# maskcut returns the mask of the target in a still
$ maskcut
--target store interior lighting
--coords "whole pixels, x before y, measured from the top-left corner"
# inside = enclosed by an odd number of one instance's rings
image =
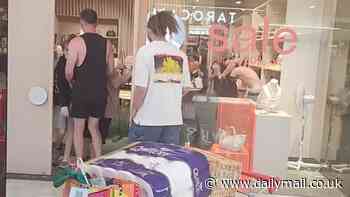
[[[337,31],[342,29],[340,28],[329,27],[315,26],[310,26],[300,25],[296,25],[280,24],[270,24],[271,27],[285,27],[301,29],[305,29],[322,30],[326,30]],[[260,24],[260,26],[263,26],[263,24]]]
[[[255,8],[253,9],[257,11],[258,10],[268,5],[272,0],[267,0],[267,1],[263,3]]]

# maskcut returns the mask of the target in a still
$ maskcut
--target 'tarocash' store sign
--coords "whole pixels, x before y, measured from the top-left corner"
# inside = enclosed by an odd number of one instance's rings
[[[234,25],[238,13],[233,10],[243,10],[240,8],[231,8],[232,11],[224,10],[226,11],[221,11],[210,9],[206,9],[206,11],[193,9],[187,9],[185,8],[180,11],[180,18],[185,21],[193,21],[199,23],[201,22],[206,24],[210,24],[209,29],[209,39],[208,48],[215,52],[223,52],[229,50],[239,53],[251,51],[256,51],[257,35],[257,30],[253,26],[243,25],[234,29],[231,35],[233,37],[229,39],[229,25]],[[277,30],[272,38],[273,48],[274,51],[280,54],[285,55],[289,54],[295,51],[297,39],[297,33],[292,29],[288,27],[284,27]],[[262,36],[262,53],[266,52],[270,38],[270,23],[268,17],[264,17],[264,20]],[[153,13],[159,11],[167,9],[154,9]],[[286,42],[288,42],[288,47],[282,45]],[[173,10],[174,14],[175,10]]]

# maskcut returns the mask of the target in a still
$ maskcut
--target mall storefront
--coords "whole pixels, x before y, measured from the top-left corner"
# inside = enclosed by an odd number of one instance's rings
[[[56,44],[60,44],[69,34],[80,34],[79,15],[80,10],[87,7],[91,7],[98,11],[101,20],[98,30],[101,35],[106,35],[107,31],[112,31],[115,35],[108,37],[112,42],[115,49],[115,56],[119,53],[133,54],[133,36],[133,21],[134,7],[132,1],[76,1],[72,2],[68,1],[57,1],[37,1],[33,2],[23,1],[9,1],[9,16],[10,20],[9,27],[9,58],[8,89],[13,89],[16,91],[11,91],[8,96],[8,125],[7,130],[10,131],[7,138],[8,144],[8,162],[7,169],[8,173],[23,174],[46,175],[51,175],[52,171],[51,167],[53,118],[52,111],[53,74]],[[29,92],[34,87],[39,87],[44,89],[47,93],[47,100],[41,105],[34,105],[29,99]],[[26,157],[31,154],[31,159],[24,164],[22,158]],[[124,38],[128,36],[128,39],[120,39],[119,36]]]
[[[184,103],[185,133],[197,129],[203,142],[212,145],[213,141],[208,133],[234,126],[238,130],[244,130],[251,139],[246,142],[251,151],[247,157],[243,156],[234,157],[251,164],[249,168],[265,174],[284,178],[288,178],[288,166],[292,169],[299,168],[298,163],[287,162],[303,157],[317,161],[335,161],[343,163],[350,163],[350,145],[346,131],[350,130],[349,119],[350,55],[350,16],[346,10],[350,5],[347,0],[236,0],[121,0],[117,1],[109,0],[74,0],[70,1],[56,0],[40,0],[36,1],[18,0],[10,0],[8,6],[8,65],[7,80],[8,84],[7,111],[7,172],[11,174],[52,175],[52,170],[53,86],[54,54],[55,44],[69,34],[79,34],[78,14],[81,9],[88,7],[96,9],[102,21],[98,32],[106,36],[108,32],[114,31],[114,36],[110,37],[114,45],[116,58],[135,55],[138,48],[146,42],[145,26],[148,15],[161,10],[172,10],[184,23],[186,36],[186,40],[182,48],[193,62],[199,57],[198,69],[203,72],[201,90],[191,93],[191,98]],[[235,99],[221,98],[211,92],[212,86],[208,76],[214,63],[225,64],[224,60],[245,60],[246,64],[254,71],[265,86],[275,79],[281,92],[264,106],[256,108],[256,103],[245,98]],[[47,93],[47,100],[39,105],[33,104],[28,95],[36,87],[42,88]],[[249,107],[242,114],[240,102],[243,106],[248,103]],[[245,122],[246,127],[240,128],[240,122]],[[200,143],[186,138],[185,142]],[[204,125],[201,129],[192,122]],[[316,168],[328,167],[316,164]],[[131,94],[128,88],[125,94]],[[200,116],[208,113],[208,117]]]

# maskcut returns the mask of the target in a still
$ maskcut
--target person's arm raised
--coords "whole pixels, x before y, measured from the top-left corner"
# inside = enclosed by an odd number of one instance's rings
[[[236,62],[234,61],[230,61],[230,62],[226,68],[223,72],[223,73],[219,75],[219,79],[224,78],[229,75],[230,75],[233,70],[234,70],[236,66]]]

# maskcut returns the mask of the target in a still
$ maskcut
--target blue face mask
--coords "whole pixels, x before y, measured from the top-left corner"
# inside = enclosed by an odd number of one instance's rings
[[[175,16],[176,22],[177,20],[178,27],[178,31],[177,33],[170,36],[170,40],[169,41],[174,44],[179,48],[182,46],[186,38],[186,29],[185,25],[183,21],[179,16]]]

